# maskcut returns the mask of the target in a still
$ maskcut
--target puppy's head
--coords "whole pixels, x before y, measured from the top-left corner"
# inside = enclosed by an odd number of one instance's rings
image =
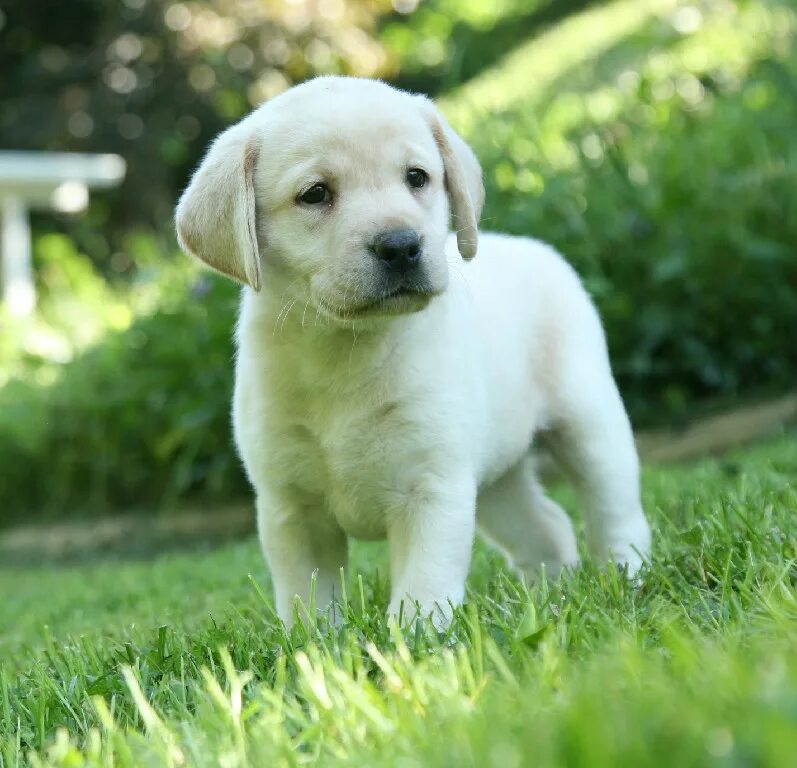
[[[466,260],[476,255],[477,223],[483,199],[481,169],[473,153],[426,98],[401,92],[377,81],[330,77],[303,83],[266,104],[217,137],[182,197],[176,211],[177,232],[182,247],[217,270],[258,289],[272,277],[281,276],[280,284],[330,317],[343,320],[364,316],[418,311],[448,286],[448,267],[444,248],[452,212],[459,250]]]

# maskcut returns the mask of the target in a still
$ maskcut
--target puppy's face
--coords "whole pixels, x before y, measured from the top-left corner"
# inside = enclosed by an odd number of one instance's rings
[[[332,316],[407,311],[422,308],[434,294],[444,291],[449,275],[443,248],[449,225],[449,208],[445,189],[443,163],[430,129],[409,97],[388,93],[389,98],[359,99],[351,92],[336,98],[298,98],[287,104],[263,130],[255,179],[259,231],[266,263],[277,263],[307,289],[311,302]]]
[[[257,288],[273,279],[294,298],[310,302],[316,309],[335,320],[418,311],[448,286],[448,266],[444,249],[453,207],[462,255],[469,258],[475,254],[476,222],[482,199],[481,174],[476,159],[426,99],[399,92],[379,82],[344,78],[320,78],[286,92],[222,135],[212,148],[177,207],[177,226],[182,246],[220,270]]]

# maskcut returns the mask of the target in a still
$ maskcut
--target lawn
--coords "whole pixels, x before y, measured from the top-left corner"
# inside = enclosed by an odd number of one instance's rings
[[[274,617],[265,569],[254,539],[195,552],[166,552],[149,559],[109,559],[73,564],[0,568],[0,764],[3,768],[31,761],[55,765],[246,765],[555,766],[787,766],[797,753],[797,489],[797,438],[787,433],[752,448],[685,466],[646,469],[644,483],[646,506],[657,534],[653,562],[638,585],[588,564],[558,584],[527,589],[506,573],[499,555],[477,546],[468,601],[446,637],[420,626],[402,634],[384,624],[387,598],[384,551],[380,545],[354,545],[354,566],[347,582],[344,626],[300,626],[287,635]]]

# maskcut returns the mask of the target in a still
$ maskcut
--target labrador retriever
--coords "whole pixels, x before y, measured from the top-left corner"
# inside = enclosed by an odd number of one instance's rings
[[[474,154],[427,98],[400,91],[376,80],[324,76],[295,87],[265,104],[217,137],[178,203],[176,225],[181,248],[244,285],[238,326],[233,421],[238,450],[255,491],[259,533],[273,578],[278,615],[290,625],[297,597],[309,606],[312,576],[318,608],[333,602],[347,558],[347,537],[388,539],[391,582],[390,614],[430,616],[442,627],[463,598],[476,529],[502,550],[522,576],[534,580],[543,565],[550,576],[579,561],[571,519],[541,489],[531,452],[536,434],[545,433],[582,494],[588,546],[599,562],[613,560],[635,574],[650,551],[650,531],[640,501],[638,460],[630,424],[613,378],[600,319],[573,269],[553,249],[537,240],[476,231],[484,194],[480,166]]]

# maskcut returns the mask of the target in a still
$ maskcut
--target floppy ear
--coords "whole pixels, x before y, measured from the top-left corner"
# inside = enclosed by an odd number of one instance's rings
[[[224,132],[215,140],[183,194],[177,206],[175,218],[178,240],[183,250],[197,257],[214,269],[246,284],[259,291],[261,283],[260,260],[256,229],[256,218],[253,178],[258,150],[256,141],[248,126],[238,124]]]
[[[462,257],[468,261],[476,255],[478,242],[478,222],[484,200],[484,190],[481,167],[474,153],[461,137],[452,129],[446,120],[433,104],[426,97],[421,97],[422,108],[428,120],[444,164],[445,182],[450,204],[454,217],[458,248]]]

